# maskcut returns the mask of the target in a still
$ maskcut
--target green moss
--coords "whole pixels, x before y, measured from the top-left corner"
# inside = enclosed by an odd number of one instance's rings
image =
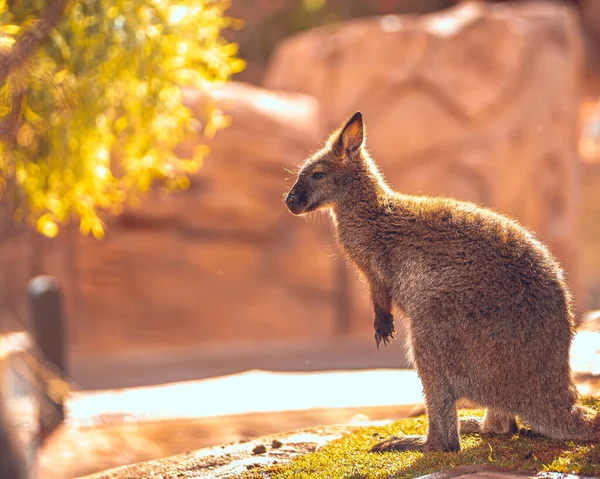
[[[412,478],[440,470],[465,465],[485,464],[518,470],[553,471],[586,475],[600,475],[600,444],[594,443],[556,441],[543,438],[531,438],[515,435],[511,437],[468,435],[461,436],[461,453],[440,453],[396,452],[377,454],[368,452],[373,445],[391,435],[425,434],[426,430],[426,417],[421,417],[402,420],[388,426],[363,428],[331,443],[317,452],[298,457],[290,463],[254,469],[243,475],[242,479],[306,479],[318,477],[331,479]],[[588,398],[583,402],[588,406],[600,411],[600,398]],[[461,411],[460,415],[482,416],[482,411]]]

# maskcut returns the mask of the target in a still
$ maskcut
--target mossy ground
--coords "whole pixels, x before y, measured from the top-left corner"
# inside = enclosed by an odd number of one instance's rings
[[[242,479],[291,479],[326,478],[331,479],[412,478],[444,469],[466,465],[486,464],[502,468],[536,471],[553,471],[591,476],[600,476],[600,444],[532,438],[515,435],[511,437],[497,436],[462,435],[460,453],[441,453],[397,452],[377,454],[368,452],[374,444],[391,435],[406,434],[424,434],[426,430],[426,417],[406,419],[387,426],[361,429],[331,443],[319,451],[298,457],[289,463],[253,469],[243,475]],[[587,398],[584,403],[596,410],[600,410],[600,398]],[[483,411],[461,411],[460,415],[482,416]]]

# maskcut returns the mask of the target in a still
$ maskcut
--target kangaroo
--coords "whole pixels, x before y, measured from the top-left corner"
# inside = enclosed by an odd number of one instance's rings
[[[471,420],[461,424],[462,432],[511,434],[517,431],[517,416],[536,434],[563,440],[600,440],[600,416],[577,404],[577,392],[571,377],[569,354],[574,329],[570,295],[561,268],[545,246],[516,221],[472,203],[446,198],[407,195],[393,191],[387,184],[365,147],[366,134],[361,113],[357,113],[332,135],[324,147],[306,160],[286,198],[286,204],[292,214],[301,215],[317,210],[329,210],[342,250],[368,282],[374,310],[375,342],[386,344],[394,338],[393,306],[406,318],[407,342],[424,390],[428,429],[427,437],[392,437],[373,447],[376,452],[399,450],[460,451],[456,401],[465,399],[487,409],[482,421]]]

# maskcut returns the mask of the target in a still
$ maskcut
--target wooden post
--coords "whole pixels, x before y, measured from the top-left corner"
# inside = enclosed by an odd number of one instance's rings
[[[67,371],[66,358],[66,333],[63,315],[62,296],[57,280],[51,276],[37,276],[29,282],[29,295],[32,317],[32,331],[36,346],[39,352],[43,368],[47,367],[64,379]],[[40,389],[39,433],[41,442],[58,427],[64,421],[64,406],[62,398],[52,397],[48,394],[48,385],[42,375],[37,374]]]

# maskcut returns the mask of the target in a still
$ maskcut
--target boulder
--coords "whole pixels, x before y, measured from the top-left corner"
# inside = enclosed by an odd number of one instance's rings
[[[571,289],[578,295],[580,288],[576,251],[576,219],[579,206],[579,170],[576,129],[578,88],[582,73],[582,44],[576,14],[566,6],[543,2],[505,5],[465,2],[453,9],[425,16],[384,16],[325,27],[294,36],[280,45],[267,72],[265,82],[267,87],[312,95],[320,101],[326,130],[332,129],[357,110],[363,110],[368,130],[368,146],[393,187],[408,193],[452,196],[481,203],[517,219],[546,243],[566,268]]]
[[[582,25],[585,33],[586,73],[583,89],[584,95],[594,98],[600,96],[600,2],[593,0],[580,0],[579,5]]]
[[[199,343],[235,339],[280,339],[328,335],[335,330],[335,263],[327,246],[333,242],[328,226],[322,222],[311,224],[290,215],[283,201],[284,195],[293,182],[290,172],[320,140],[318,106],[315,100],[304,95],[272,92],[247,85],[233,83],[214,91],[208,99],[194,92],[187,92],[187,101],[193,110],[200,112],[208,100],[232,119],[232,125],[219,132],[209,143],[210,152],[199,172],[193,177],[189,190],[169,195],[149,194],[138,209],[128,211],[108,225],[106,238],[99,242],[90,238],[77,238],[76,268],[79,282],[79,318],[74,325],[78,332],[74,347],[79,350],[140,349],[155,346],[192,346]],[[180,146],[185,154],[195,143]]]

